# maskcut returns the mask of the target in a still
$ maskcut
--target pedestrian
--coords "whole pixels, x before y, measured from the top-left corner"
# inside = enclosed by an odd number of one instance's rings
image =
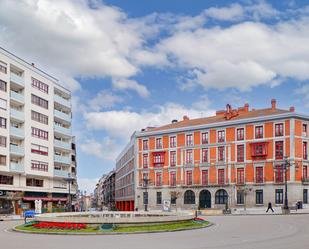
[[[266,211],[267,214],[270,209],[274,214],[274,211],[272,207],[272,203],[270,201],[268,204],[268,207]]]

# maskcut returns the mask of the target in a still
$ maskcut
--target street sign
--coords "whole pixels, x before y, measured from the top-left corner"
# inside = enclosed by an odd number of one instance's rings
[[[6,196],[7,192],[4,190],[0,190],[0,196]]]

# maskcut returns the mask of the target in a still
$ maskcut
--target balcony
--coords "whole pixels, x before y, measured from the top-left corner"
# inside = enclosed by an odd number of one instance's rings
[[[11,126],[10,129],[10,135],[13,137],[21,139],[24,139],[24,130],[20,128],[18,128]]]
[[[25,84],[24,81],[23,77],[20,76],[14,73],[11,73],[10,76],[10,81],[20,86],[24,87]]]
[[[68,171],[58,170],[54,169],[54,175],[55,177],[59,177],[68,178],[69,171],[68,173]]]
[[[274,182],[274,184],[280,184],[278,185],[283,184],[284,184],[284,178],[282,177],[275,177]]]
[[[20,156],[20,157],[24,156],[24,148],[21,146],[19,146],[11,144],[10,147],[10,153],[11,155]]]
[[[10,117],[14,119],[15,120],[19,121],[24,122],[24,113],[15,109],[12,109],[11,107],[10,112]]]
[[[24,168],[23,164],[19,163],[16,163],[12,162],[10,164],[10,171],[14,172],[18,172],[20,173],[24,172]]]
[[[71,108],[71,104],[70,101],[67,100],[58,95],[55,94],[54,97],[54,101],[59,104],[65,107],[70,108]]]
[[[70,165],[71,164],[71,160],[70,157],[66,156],[54,155],[54,161],[57,163]]]
[[[71,144],[67,142],[65,142],[58,140],[55,139],[54,142],[54,146],[58,148],[67,150],[71,150]]]
[[[302,177],[302,183],[305,185],[309,185],[309,177]]]
[[[58,125],[54,125],[54,130],[57,134],[58,133],[62,135],[65,135],[71,137],[71,130],[70,128],[66,128]]]
[[[241,186],[245,185],[245,183],[244,179],[237,179],[236,184],[236,185]]]
[[[71,123],[71,117],[70,115],[57,110],[54,110],[54,116],[57,118],[69,123]]]
[[[265,184],[266,180],[265,177],[256,177],[254,180],[254,184],[258,185],[261,184]]]
[[[24,96],[21,94],[14,91],[10,91],[10,96],[11,100],[20,104],[24,104]]]

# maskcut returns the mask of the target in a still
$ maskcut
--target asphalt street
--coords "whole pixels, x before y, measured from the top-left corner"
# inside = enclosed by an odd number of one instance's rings
[[[291,215],[287,216],[275,215],[243,216],[227,216],[207,217],[207,219],[215,224],[207,228],[196,230],[166,233],[141,234],[131,235],[88,235],[84,236],[78,235],[71,236],[65,235],[38,235],[17,233],[10,231],[11,227],[20,223],[16,221],[6,221],[0,222],[0,249],[66,249],[70,248],[79,249],[103,249],[107,248],[120,249],[170,249],[174,248],[181,249],[229,248],[230,249],[256,249],[260,248],[281,249],[289,248],[298,249],[305,249],[309,248],[309,215],[302,215]]]

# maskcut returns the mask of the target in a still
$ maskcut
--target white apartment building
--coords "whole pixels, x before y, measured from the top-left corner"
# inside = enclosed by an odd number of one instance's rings
[[[71,125],[72,121],[71,108],[71,92],[59,84],[58,80],[44,72],[0,47],[0,213],[11,212],[19,213],[24,209],[33,209],[35,199],[43,200],[43,211],[50,211],[54,208],[64,207],[68,200],[69,189],[72,195],[76,194],[76,168],[75,145],[72,141]]]

